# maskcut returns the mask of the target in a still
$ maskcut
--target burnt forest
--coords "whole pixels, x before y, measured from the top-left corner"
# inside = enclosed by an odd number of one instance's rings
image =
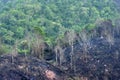
[[[120,4],[120,0],[0,0],[0,80],[120,80]]]

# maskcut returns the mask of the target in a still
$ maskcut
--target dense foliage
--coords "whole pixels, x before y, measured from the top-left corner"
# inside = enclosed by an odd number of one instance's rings
[[[0,0],[0,40],[2,45],[0,45],[0,53],[8,53],[11,48],[14,48],[16,52],[16,48],[19,53],[26,53],[30,51],[31,45],[36,45],[41,42],[45,42],[50,45],[50,44],[55,43],[55,39],[58,37],[61,38],[67,30],[75,30],[76,32],[80,32],[83,28],[87,27],[87,29],[89,29],[94,28],[96,23],[100,21],[98,20],[102,20],[111,19],[114,23],[114,20],[120,17],[119,14],[120,9],[119,9],[117,0]],[[36,48],[36,46],[31,47],[34,48]],[[38,39],[38,42],[34,42],[37,41]],[[37,49],[33,50],[36,51],[36,50]]]

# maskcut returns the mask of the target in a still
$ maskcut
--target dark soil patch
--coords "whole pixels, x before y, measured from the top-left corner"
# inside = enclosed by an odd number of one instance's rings
[[[63,72],[59,69],[55,67],[44,61],[42,61],[34,57],[22,55],[13,55],[15,56],[7,55],[3,55],[1,56],[0,57],[0,80],[50,80],[52,79],[48,79],[48,77],[46,75],[45,71],[50,70],[48,71],[52,71],[55,75],[55,79],[52,80],[55,80],[64,80],[65,78],[65,73]]]
[[[62,66],[65,67],[67,67],[68,70],[67,70],[71,75],[78,76],[83,76],[88,78],[88,80],[120,80],[120,26],[118,27],[113,27],[111,23],[109,22],[102,22],[99,26],[90,33],[87,35],[91,35],[92,33],[92,36],[85,41],[80,38],[82,40],[74,42],[73,48],[73,52],[74,54],[72,55],[73,63],[71,67],[71,54],[70,54],[72,49],[71,48],[73,47],[69,46],[66,49],[65,47],[64,57],[64,61],[62,62]]]

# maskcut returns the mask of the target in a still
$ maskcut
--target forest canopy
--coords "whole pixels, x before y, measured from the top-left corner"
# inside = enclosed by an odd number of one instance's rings
[[[106,19],[112,20],[113,23],[113,25],[115,20],[120,18],[120,8],[118,0],[0,0],[0,43],[3,45],[0,45],[0,54],[9,52],[11,48],[16,48],[17,45],[18,47],[18,52],[29,52],[29,50],[28,46],[32,45],[25,45],[26,41],[24,40],[29,40],[33,42],[36,41],[36,38],[41,39],[47,43],[48,44],[52,44],[54,43],[56,38],[61,38],[67,30],[75,30],[76,32],[80,32],[81,30],[85,28],[87,29],[91,29],[95,27],[95,24],[102,20],[108,20]]]

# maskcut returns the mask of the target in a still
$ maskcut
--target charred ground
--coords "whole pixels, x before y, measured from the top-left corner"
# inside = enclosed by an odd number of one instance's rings
[[[8,79],[15,80],[49,80],[45,74],[45,70],[49,70],[55,73],[56,77],[56,79],[54,80],[66,80],[68,76],[72,76],[76,78],[77,76],[77,79],[75,80],[120,80],[120,36],[120,26],[113,26],[111,22],[112,21],[106,21],[99,23],[96,27],[96,28],[90,31],[84,31],[82,32],[87,34],[86,35],[81,33],[76,37],[79,37],[79,40],[77,39],[74,41],[72,46],[70,45],[61,48],[65,50],[64,51],[62,54],[62,55],[60,53],[54,53],[59,55],[58,57],[57,55],[57,60],[52,56],[53,60],[55,60],[58,62],[57,65],[54,66],[44,61],[43,61],[31,56],[19,55],[1,55],[0,58],[0,80],[10,80]],[[74,54],[71,54],[72,51],[72,49]],[[83,39],[83,37],[86,37],[86,39]],[[50,55],[46,57],[51,57]],[[61,61],[61,56],[62,56],[62,60]],[[55,67],[60,67],[58,68]]]

